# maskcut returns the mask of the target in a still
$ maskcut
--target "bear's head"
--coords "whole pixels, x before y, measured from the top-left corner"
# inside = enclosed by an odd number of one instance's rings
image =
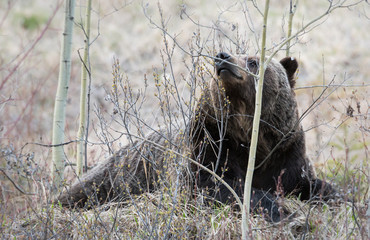
[[[231,120],[230,125],[236,131],[241,131],[241,137],[250,134],[244,134],[250,131],[255,107],[256,86],[258,79],[256,76],[259,70],[259,56],[245,56],[241,55],[235,56],[222,52],[215,57],[215,64],[216,76],[211,82],[211,93],[214,105],[219,109],[226,105],[223,99],[227,99],[229,120]],[[281,133],[286,133],[291,131],[292,127],[297,124],[298,119],[297,106],[293,89],[295,84],[295,73],[299,64],[294,58],[286,57],[279,62],[273,59],[269,63],[265,69],[261,118],[264,123],[271,126]],[[223,96],[219,97],[222,91]]]

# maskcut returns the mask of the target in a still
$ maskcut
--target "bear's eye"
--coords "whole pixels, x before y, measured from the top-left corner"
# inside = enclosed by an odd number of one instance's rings
[[[256,60],[254,59],[249,59],[247,62],[247,67],[250,68],[254,68],[258,67],[258,64]]]

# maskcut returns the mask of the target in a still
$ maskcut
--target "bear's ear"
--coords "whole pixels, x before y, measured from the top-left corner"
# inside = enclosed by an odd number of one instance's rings
[[[291,88],[294,88],[295,84],[295,77],[294,75],[298,67],[298,63],[295,58],[291,57],[284,57],[280,62],[281,65],[285,68],[287,75]]]

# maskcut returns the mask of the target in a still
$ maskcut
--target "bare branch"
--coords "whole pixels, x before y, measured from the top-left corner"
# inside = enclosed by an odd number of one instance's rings
[[[27,192],[21,187],[9,176],[5,170],[6,169],[0,168],[0,170],[7,178],[13,185],[17,190],[23,194],[28,195],[36,195],[36,193],[31,193]]]

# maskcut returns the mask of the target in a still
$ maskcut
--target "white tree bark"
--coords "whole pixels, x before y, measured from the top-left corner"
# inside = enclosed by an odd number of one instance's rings
[[[258,79],[258,84],[256,87],[255,110],[253,120],[253,124],[251,142],[249,155],[248,160],[248,164],[246,176],[245,180],[244,193],[243,205],[242,214],[242,239],[244,240],[248,239],[248,233],[251,233],[251,229],[249,228],[248,221],[250,217],[250,209],[251,191],[253,175],[254,170],[258,138],[260,118],[261,114],[262,100],[263,85],[264,79],[264,74],[267,64],[265,63],[266,41],[266,31],[268,15],[269,5],[269,0],[266,0],[265,3],[264,17],[262,34],[260,59],[258,77],[255,82],[257,84]]]
[[[80,105],[80,116],[79,129],[77,135],[77,141],[78,139],[77,148],[77,165],[76,172],[78,176],[81,176],[83,171],[83,161],[86,149],[84,147],[84,142],[86,134],[86,128],[87,122],[86,117],[87,111],[86,113],[87,99],[87,78],[88,72],[91,74],[90,70],[89,53],[90,36],[91,4],[91,0],[88,0],[86,10],[86,15],[85,24],[83,28],[85,35],[85,40],[84,53],[82,61],[81,74],[81,82]]]
[[[65,125],[65,112],[69,82],[71,70],[71,53],[74,17],[75,0],[65,0],[65,19],[62,43],[59,73],[57,91],[55,101],[53,123],[53,128],[52,145],[59,145],[63,143],[65,135],[64,131]],[[63,177],[66,159],[62,145],[53,147],[52,154],[51,174],[53,183],[53,187],[52,192],[56,192],[60,188],[63,181]]]

